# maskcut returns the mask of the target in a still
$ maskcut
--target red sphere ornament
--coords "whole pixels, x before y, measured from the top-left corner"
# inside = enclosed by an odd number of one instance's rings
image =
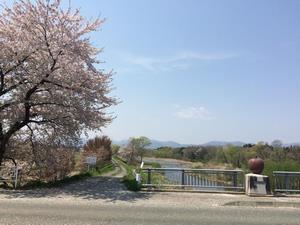
[[[251,173],[257,174],[261,174],[263,172],[264,168],[264,161],[260,158],[256,156],[256,157],[249,160],[248,163],[249,169],[253,172]]]

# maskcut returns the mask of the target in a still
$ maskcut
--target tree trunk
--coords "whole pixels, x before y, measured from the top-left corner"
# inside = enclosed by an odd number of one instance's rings
[[[3,144],[1,142],[0,147],[0,165],[1,167],[4,155],[5,147],[1,145]]]
[[[0,166],[1,166],[3,161],[5,152],[7,147],[8,140],[4,138],[3,138],[1,139],[0,140]]]

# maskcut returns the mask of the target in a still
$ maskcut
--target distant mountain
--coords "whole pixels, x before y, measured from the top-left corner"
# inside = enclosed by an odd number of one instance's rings
[[[126,146],[129,142],[129,140],[123,140],[119,141],[113,140],[112,143],[116,145],[118,145],[122,147]]]
[[[225,146],[229,145],[238,146],[240,147],[245,145],[247,143],[236,141],[237,142],[233,142],[217,141],[213,141],[209,142],[201,145],[206,146]]]
[[[162,147],[168,147],[177,148],[191,146],[195,146],[195,144],[182,144],[172,141],[162,141],[151,139],[151,143],[150,148],[153,149],[159,148]],[[211,141],[203,144],[199,144],[199,145],[204,146],[213,146],[220,147],[230,145],[241,147],[248,143],[237,141],[230,142],[226,141]],[[116,144],[120,146],[126,146],[129,142],[129,140],[126,140],[116,141],[114,139],[113,144]],[[296,143],[291,143],[283,144],[284,147],[295,146],[300,146],[300,142],[294,142]]]
[[[170,147],[174,148],[185,147],[189,145],[182,144],[172,141],[162,141],[150,139],[151,143],[151,146],[150,144],[149,148],[154,149],[162,147]],[[113,144],[115,144],[123,147],[127,145],[129,142],[129,140],[125,140],[117,141],[113,140]]]
[[[182,144],[172,141],[165,141],[151,140],[151,144],[150,148],[154,148],[154,149],[162,147],[170,147],[175,148],[186,147],[189,145]]]

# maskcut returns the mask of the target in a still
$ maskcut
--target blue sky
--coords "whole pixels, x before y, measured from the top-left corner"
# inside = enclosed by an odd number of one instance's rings
[[[114,77],[114,90],[112,94],[120,99],[123,103],[111,109],[117,117],[112,124],[102,131],[113,139],[118,140],[141,135],[160,140],[173,140],[181,143],[198,144],[213,140],[256,142],[278,139],[288,142],[300,141],[299,131],[300,125],[299,117],[300,113],[300,1],[270,0],[152,0],[73,0],[71,5],[81,8],[83,14],[88,18],[100,16],[107,19],[101,31],[93,34],[92,41],[97,47],[104,47],[104,52],[98,57],[106,63],[99,66],[108,70],[113,69],[116,73]]]

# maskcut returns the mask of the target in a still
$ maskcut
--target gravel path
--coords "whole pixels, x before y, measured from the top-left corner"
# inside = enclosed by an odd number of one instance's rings
[[[113,163],[115,168],[114,170],[109,172],[102,175],[104,177],[108,177],[123,178],[127,173],[125,168],[120,163],[119,164],[117,160],[113,159],[112,158],[112,163]]]
[[[130,201],[135,199],[138,194],[133,192],[128,191],[122,182],[122,178],[126,175],[126,170],[121,164],[114,160],[113,162],[115,166],[114,170],[102,175],[101,177],[94,177],[88,178],[65,185],[61,187],[55,188],[46,188],[30,190],[3,191],[1,196],[1,191],[0,192],[0,198],[51,198],[70,199],[74,198],[79,199],[91,200],[95,200],[99,199],[113,202],[118,200],[125,201]]]

